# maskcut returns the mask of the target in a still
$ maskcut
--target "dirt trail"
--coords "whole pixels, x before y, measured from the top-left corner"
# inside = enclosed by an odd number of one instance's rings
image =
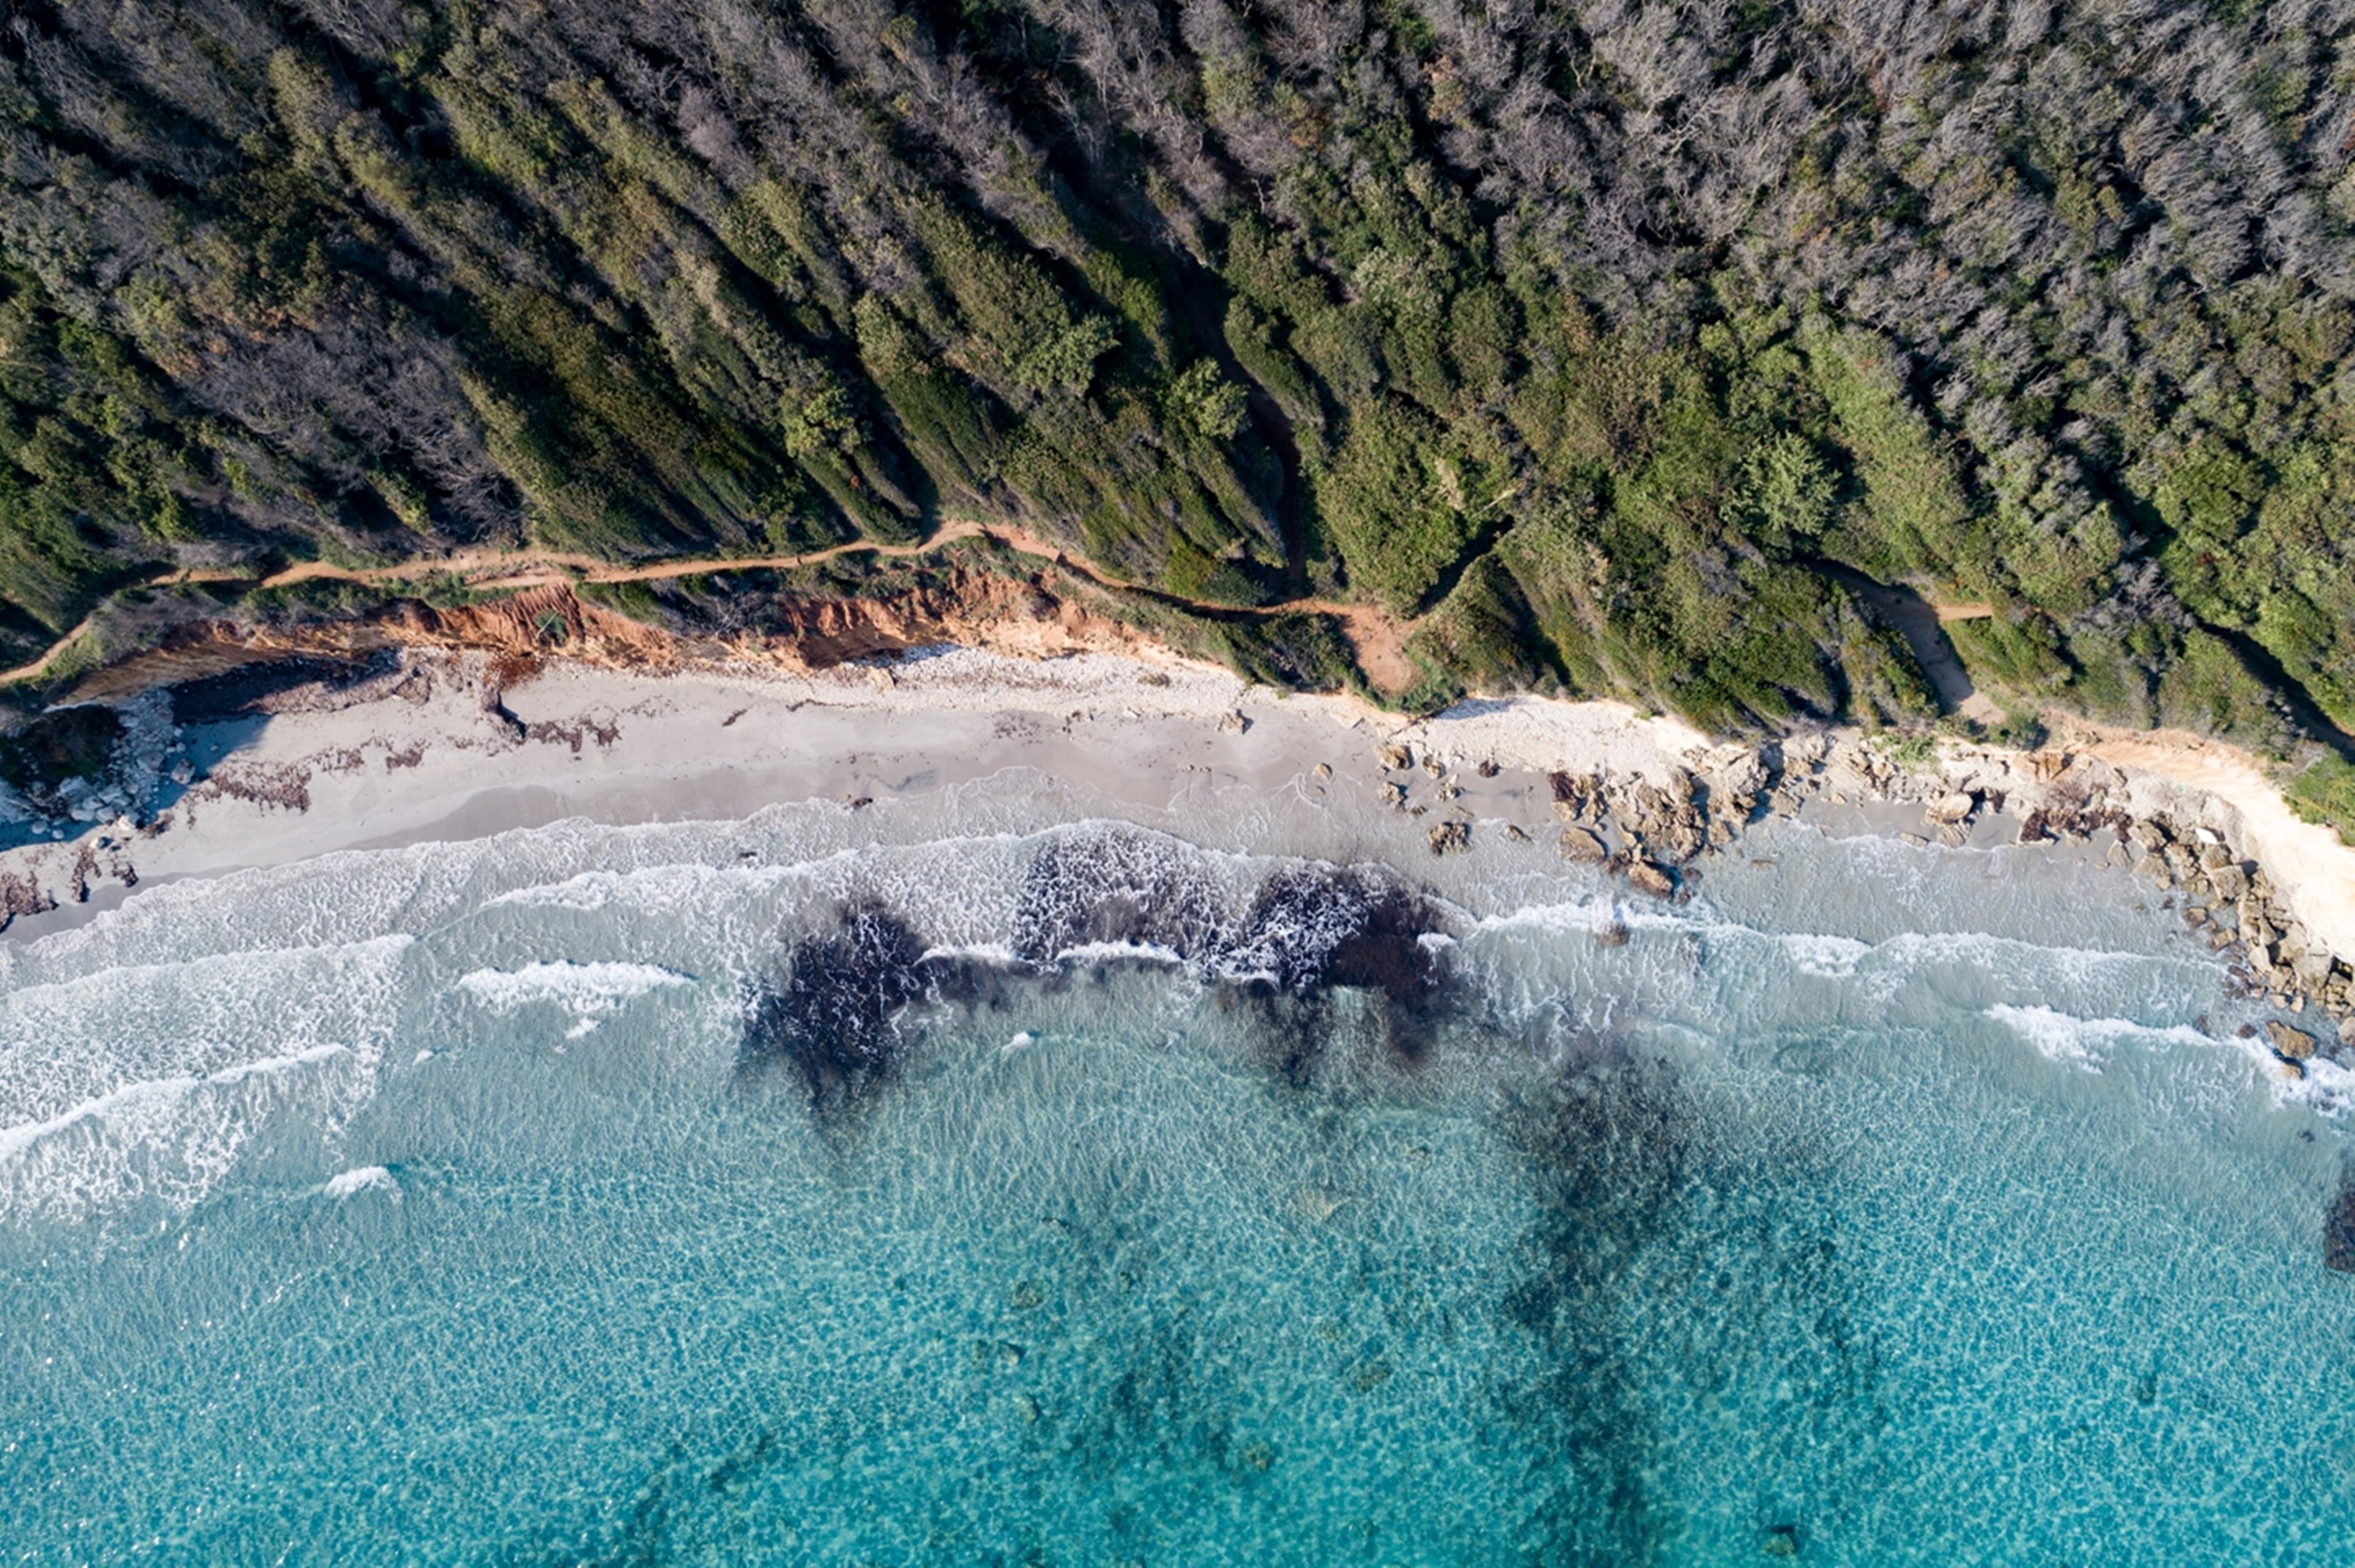
[[[346,568],[318,561],[303,562],[262,579],[259,586],[271,589],[325,579],[381,587],[427,577],[457,577],[475,590],[502,591],[580,583],[613,584],[668,580],[719,571],[801,569],[855,553],[900,560],[932,552],[958,540],[979,538],[1053,564],[1109,591],[1145,594],[1201,615],[1263,619],[1287,613],[1326,613],[1339,619],[1369,680],[1379,689],[1394,695],[1409,689],[1420,675],[1404,648],[1412,627],[1376,607],[1309,598],[1254,608],[1192,599],[1111,576],[1052,542],[1018,529],[959,519],[918,543],[893,546],[860,539],[798,555],[698,558],[623,567],[580,554],[548,550],[474,550],[371,568]],[[32,662],[0,674],[0,687],[38,678],[49,670],[90,630],[99,613],[93,612]],[[181,582],[240,581],[237,573],[223,571],[176,571],[158,576],[142,586],[161,587]]]

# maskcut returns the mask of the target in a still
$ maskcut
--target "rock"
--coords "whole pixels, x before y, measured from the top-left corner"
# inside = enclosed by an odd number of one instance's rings
[[[1627,868],[1627,879],[1631,886],[1655,898],[1665,899],[1671,897],[1675,891],[1675,882],[1667,871],[1647,860],[1637,859]]]
[[[2295,960],[2291,967],[2298,984],[2310,992],[2319,991],[2329,982],[2334,960],[2326,953],[2308,951]]]
[[[1630,934],[1627,926],[1614,918],[1594,932],[1594,941],[1598,946],[1608,948],[1623,947],[1628,943]]]
[[[2323,1228],[2323,1259],[2326,1268],[2333,1272],[2355,1273],[2355,1167],[2342,1168],[2339,1190],[2326,1211]]]
[[[1402,771],[1412,767],[1413,756],[1411,747],[1402,743],[1393,743],[1378,746],[1377,754],[1380,765],[1386,769]]]
[[[2210,912],[2206,907],[2192,905],[2185,908],[2182,912],[2186,923],[2195,927],[2203,923],[2208,920]]]
[[[1238,709],[1220,713],[1216,720],[1220,731],[1239,734],[1246,731],[1252,722]]]
[[[1508,837],[1516,842],[1530,842],[1530,835],[1517,824],[1508,823],[1504,828]]]
[[[2306,1070],[2300,1061],[2291,1060],[2281,1059],[2276,1061],[2277,1070],[2284,1078],[2292,1081],[2300,1081],[2306,1077]]]
[[[1927,846],[1929,840],[1922,835],[1911,832],[1903,832],[1899,835],[1900,841],[1912,847],[1919,848]]]
[[[1564,859],[1582,864],[1601,863],[1607,856],[1607,850],[1602,839],[1591,830],[1574,826],[1564,828],[1558,841],[1558,849]]]
[[[2268,1044],[2277,1055],[2286,1061],[2302,1062],[2314,1055],[2317,1043],[2312,1036],[2275,1019],[2267,1019],[2264,1027]]]
[[[2209,879],[2215,891],[2216,897],[2222,901],[2237,903],[2244,897],[2248,888],[2248,879],[2243,869],[2237,864],[2228,862],[2211,870]]]
[[[2136,875],[2158,882],[2162,886],[2172,886],[2173,879],[2165,860],[2157,855],[2146,854],[2136,864],[2133,869]]]
[[[1422,761],[1422,767],[1428,775],[1435,779],[1444,777],[1445,771],[1444,763],[1436,755],[1426,752]]]
[[[1435,856],[1462,852],[1469,848],[1470,824],[1459,821],[1444,821],[1433,826],[1426,834],[1431,851]]]
[[[1478,776],[1485,779],[1497,777],[1500,772],[1499,766],[1494,760],[1484,760],[1477,766],[1476,771]]]
[[[1333,771],[1329,763],[1319,762],[1315,767],[1313,771],[1316,777],[1321,780],[1330,778]]]
[[[1928,820],[1941,825],[1952,825],[1966,822],[1977,809],[1979,801],[1975,794],[1958,791],[1947,795],[1935,803],[1927,815]]]
[[[2072,758],[2064,752],[2044,752],[2033,754],[2029,760],[2030,773],[2039,782],[2050,783],[2068,770]]]
[[[1549,781],[1557,813],[1567,819],[1585,816],[1601,791],[1601,781],[1591,775],[1574,775],[1560,770],[1549,773]]]
[[[1395,782],[1390,782],[1381,785],[1380,795],[1382,804],[1395,809],[1401,808],[1405,805],[1407,791],[1404,784]]]
[[[2342,1046],[2350,1049],[2355,1049],[2355,1013],[2340,1020],[2338,1030],[2339,1041]]]

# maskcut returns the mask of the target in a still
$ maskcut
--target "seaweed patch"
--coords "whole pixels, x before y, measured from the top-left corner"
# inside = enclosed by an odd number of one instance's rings
[[[762,988],[751,999],[739,1056],[740,1073],[788,1065],[801,1077],[815,1111],[823,1115],[855,1104],[898,1072],[912,1037],[904,1025],[904,1013],[926,996],[928,987],[923,945],[903,920],[872,904],[846,908],[835,932],[806,935],[793,944],[783,987]]]
[[[1011,935],[1011,947],[1025,960],[1039,966],[1057,964],[1076,952],[1100,955],[1123,951],[1196,961],[1217,946],[1222,923],[1222,901],[1188,847],[1166,837],[1124,827],[1057,835],[1039,849],[1027,870]]]
[[[1836,1164],[1802,1128],[1780,1127],[1764,1139],[1744,1131],[1741,1117],[1720,1125],[1665,1061],[1604,1040],[1510,1102],[1501,1129],[1525,1157],[1535,1212],[1498,1313],[1528,1342],[1534,1364],[1527,1381],[1498,1392],[1499,1413],[1527,1435],[1546,1478],[1536,1517],[1550,1561],[1643,1562],[1658,1550],[1665,1524],[1650,1497],[1664,1449],[1674,1443],[1655,1414],[1705,1399],[1754,1405],[1756,1435],[1740,1463],[1757,1499],[1760,1549],[1772,1555],[1839,1522],[1851,1499],[1834,1456],[1865,1455],[1886,1421],[1877,1348],[1852,1322],[1849,1305],[1859,1288],[1828,1193],[1839,1181]]]
[[[1523,1244],[1524,1270],[1500,1303],[1505,1321],[1531,1337],[1540,1370],[1533,1383],[1500,1393],[1504,1414],[1535,1438],[1554,1477],[1538,1511],[1548,1542],[1547,1561],[1645,1561],[1657,1544],[1646,1492],[1660,1441],[1641,1396],[1640,1360],[1625,1338],[1643,1321],[1620,1310],[1643,1292],[1636,1275],[1638,1259],[1665,1232],[1685,1179],[1697,1126],[1665,1065],[1604,1043],[1510,1107],[1504,1130],[1527,1157],[1538,1217]]]
[[[1412,1064],[1426,1054],[1448,978],[1439,908],[1378,868],[1315,865],[1279,869],[1261,883],[1239,934],[1218,956],[1220,976],[1240,986],[1261,1008],[1269,1063],[1287,1083],[1303,1088],[1314,1075],[1334,1031],[1327,993],[1337,987],[1378,995],[1381,1033],[1394,1057]]]

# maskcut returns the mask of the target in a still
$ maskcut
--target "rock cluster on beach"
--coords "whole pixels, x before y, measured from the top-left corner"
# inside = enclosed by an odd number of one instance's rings
[[[1976,747],[1906,747],[1855,732],[1817,730],[1758,745],[1724,744],[1647,769],[1555,770],[1548,775],[1560,857],[1622,877],[1630,888],[1661,900],[1685,897],[1700,874],[1693,862],[1732,846],[1753,821],[1793,816],[1812,801],[1838,805],[1918,802],[1923,831],[1901,834],[1910,843],[1986,843],[1985,819],[2001,814],[2016,823],[2013,842],[2103,845],[2105,861],[2153,881],[2214,951],[2228,956],[2235,991],[2286,1013],[2258,1031],[2284,1075],[2302,1076],[2308,1060],[2355,1054],[2355,970],[2307,926],[2243,842],[2236,813],[2214,797],[2188,794],[2156,802],[2122,771],[2098,759],[2055,749],[2029,753]],[[1453,775],[1435,752],[1392,741],[1378,747],[1377,760],[1389,776],[1423,768],[1443,781]],[[1427,830],[1434,855],[1467,849],[1472,824],[1451,819]],[[1394,775],[1380,785],[1383,802],[1410,812],[1408,785]]]

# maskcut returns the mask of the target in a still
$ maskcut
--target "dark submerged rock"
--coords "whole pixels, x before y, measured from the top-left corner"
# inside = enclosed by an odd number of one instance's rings
[[[2322,1240],[2323,1260],[2326,1268],[2333,1272],[2355,1275],[2355,1165],[2343,1168],[2339,1192],[2325,1211]]]
[[[1184,848],[1175,841],[1135,829],[1115,828],[1057,836],[1036,853],[1026,874],[1011,941],[1016,953],[1031,965],[1050,965],[1071,948],[1095,944],[1121,944],[1165,948],[1186,959],[1197,959],[1214,950],[1222,922],[1217,892]]]
[[[749,1008],[739,1059],[740,1072],[789,1066],[802,1080],[815,1109],[823,1115],[855,1104],[900,1070],[910,1038],[900,1015],[928,994],[923,945],[905,923],[886,910],[861,904],[843,911],[837,931],[804,936],[792,946],[783,987],[758,992]]]
[[[1237,938],[1219,955],[1217,970],[1261,1008],[1268,1064],[1290,1085],[1304,1088],[1315,1074],[1335,1022],[1327,1005],[1327,994],[1336,987],[1379,995],[1388,1045],[1394,1055],[1412,1063],[1425,1054],[1447,976],[1439,945],[1423,940],[1442,929],[1436,904],[1374,868],[1313,865],[1279,869],[1261,884]]]
[[[1394,1002],[1425,999],[1440,988],[1444,977],[1438,955],[1422,938],[1441,929],[1437,909],[1430,901],[1369,869],[1310,866],[1280,869],[1260,885],[1240,938],[1220,955],[1220,968],[1238,977],[1267,976],[1282,989],[1297,992],[1318,987],[1339,986],[1377,990]]]

